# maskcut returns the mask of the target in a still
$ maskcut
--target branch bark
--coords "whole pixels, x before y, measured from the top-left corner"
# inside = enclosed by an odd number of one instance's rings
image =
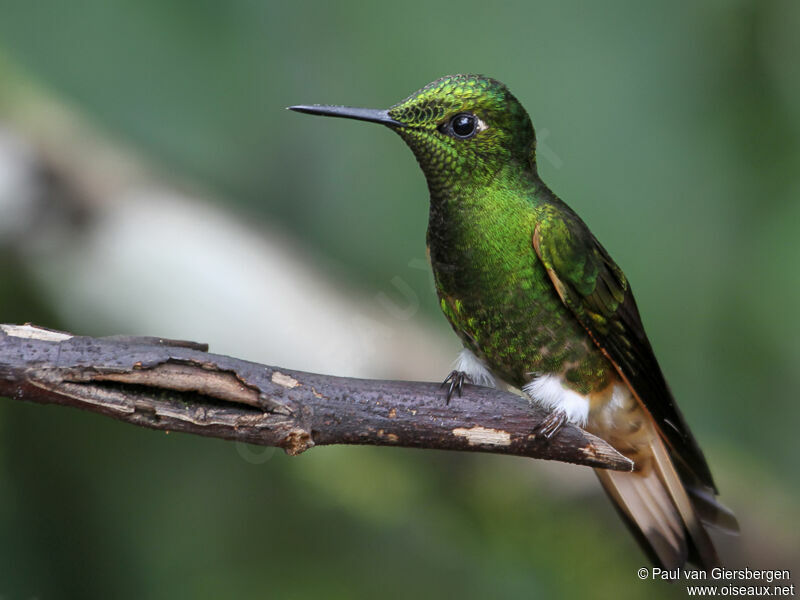
[[[282,448],[292,456],[315,446],[334,444],[364,444],[501,453],[628,471],[634,464],[606,442],[572,425],[567,424],[548,441],[531,434],[548,414],[512,393],[471,385],[464,386],[463,395],[447,405],[437,383],[366,380],[301,372],[208,353],[206,344],[145,337],[82,337],[26,325],[0,325],[0,395],[36,403],[72,406],[147,428],[190,433]]]

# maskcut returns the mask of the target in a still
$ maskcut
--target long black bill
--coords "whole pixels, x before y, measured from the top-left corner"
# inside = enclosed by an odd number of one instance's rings
[[[390,117],[387,110],[370,109],[328,105],[297,105],[288,107],[289,110],[305,113],[326,116],[346,118],[379,123],[390,126],[397,127],[405,127],[405,124],[395,120]]]

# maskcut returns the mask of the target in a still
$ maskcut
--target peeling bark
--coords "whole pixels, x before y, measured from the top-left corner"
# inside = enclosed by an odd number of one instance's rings
[[[501,453],[625,471],[632,470],[634,464],[602,440],[568,423],[548,441],[531,434],[549,414],[512,393],[465,384],[462,395],[448,405],[437,383],[367,380],[306,373],[209,353],[205,344],[148,337],[123,337],[89,338],[30,326],[0,325],[0,395],[31,402],[72,406],[148,428],[182,432],[283,448],[291,456],[313,447],[334,444],[362,444]]]

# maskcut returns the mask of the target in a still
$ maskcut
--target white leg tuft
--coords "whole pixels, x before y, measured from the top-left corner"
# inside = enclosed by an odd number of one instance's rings
[[[486,364],[477,357],[467,348],[463,348],[459,355],[454,363],[454,369],[466,373],[472,383],[487,387],[497,387],[496,381]]]
[[[552,411],[561,411],[565,413],[569,422],[579,426],[584,426],[588,420],[589,408],[589,398],[565,387],[560,376],[549,374],[537,377],[523,387],[523,391],[539,404]]]

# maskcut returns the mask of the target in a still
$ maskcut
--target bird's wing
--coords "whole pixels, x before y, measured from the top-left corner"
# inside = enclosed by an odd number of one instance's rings
[[[548,212],[536,225],[533,234],[533,246],[563,303],[571,310],[599,348],[611,362],[642,405],[652,417],[660,433],[678,459],[678,468],[693,480],[716,491],[708,464],[673,398],[647,338],[627,279],[581,219],[564,205],[557,211]]]

